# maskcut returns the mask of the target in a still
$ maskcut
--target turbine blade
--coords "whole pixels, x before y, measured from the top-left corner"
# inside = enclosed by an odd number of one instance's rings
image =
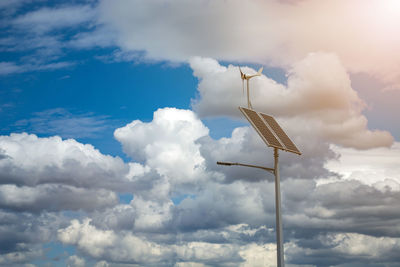
[[[260,76],[262,74],[257,73],[256,74],[248,76],[247,75],[247,79],[249,79],[256,76]]]
[[[244,74],[241,70],[240,65],[239,67],[240,72],[241,76],[241,79],[244,80],[245,79],[245,75]]]
[[[262,67],[258,70],[258,74],[262,75],[261,74],[262,70],[263,72],[263,67]]]

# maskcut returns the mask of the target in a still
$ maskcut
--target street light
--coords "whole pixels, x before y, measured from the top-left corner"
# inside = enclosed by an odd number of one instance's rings
[[[245,164],[239,163],[223,162],[218,161],[217,163],[218,165],[231,166],[237,165],[238,166],[242,166],[256,168],[265,170],[273,174],[274,174],[274,170],[273,168],[269,168],[261,166]]]
[[[283,236],[282,229],[281,206],[280,181],[279,168],[279,149],[301,155],[301,153],[279,125],[273,117],[247,108],[239,107],[240,110],[266,144],[270,147],[274,147],[274,168],[270,168],[261,166],[239,163],[221,162],[217,162],[218,165],[231,166],[235,165],[261,169],[274,174],[275,178],[275,193],[276,215],[276,228],[277,250],[277,267],[284,267],[284,259]]]

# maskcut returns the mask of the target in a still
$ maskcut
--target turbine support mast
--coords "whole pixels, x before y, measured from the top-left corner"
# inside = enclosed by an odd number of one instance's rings
[[[240,66],[239,68],[240,72],[242,81],[242,88],[244,92],[244,80],[246,80],[247,90],[247,104],[249,109],[253,109],[250,99],[250,95],[249,90],[250,92],[249,84],[249,80],[254,77],[258,76],[262,76],[261,75],[263,68],[263,67],[260,68],[256,74],[252,75],[245,74],[242,72]]]

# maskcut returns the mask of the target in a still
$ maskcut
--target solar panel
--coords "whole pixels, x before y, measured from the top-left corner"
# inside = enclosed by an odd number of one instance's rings
[[[240,111],[242,112],[264,141],[268,146],[273,147],[294,153],[301,155],[301,153],[273,117],[247,108],[239,107]]]
[[[279,141],[265,123],[259,115],[253,110],[241,107],[239,107],[239,108],[255,129],[268,146],[275,147],[281,149],[285,149]]]
[[[300,155],[301,153],[295,145],[283,130],[274,118],[268,115],[261,113],[259,113],[261,116],[271,128],[286,148],[286,150]]]

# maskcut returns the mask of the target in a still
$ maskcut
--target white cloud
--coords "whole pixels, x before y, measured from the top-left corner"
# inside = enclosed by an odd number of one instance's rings
[[[96,267],[109,267],[109,264],[105,261],[100,261],[96,263],[95,266]]]
[[[115,45],[115,38],[116,33],[108,28],[105,24],[97,27],[92,31],[83,32],[79,32],[66,44],[70,47],[78,49],[87,49],[95,47],[109,47]]]
[[[327,251],[319,251],[318,247],[301,248],[294,243],[289,244],[288,249],[291,259],[303,266],[302,264],[309,262],[308,258],[315,256],[319,257],[318,266],[324,264],[331,266],[363,266],[371,264],[372,267],[382,261],[389,266],[394,266],[398,263],[386,259],[394,253],[398,253],[400,248],[399,243],[399,238],[375,237],[352,233],[335,233],[324,236],[319,236],[320,246],[330,247],[331,249]],[[340,255],[347,258],[348,264],[341,265],[335,258]]]
[[[395,142],[393,146],[389,148],[378,148],[362,151],[349,148],[343,148],[335,146],[332,147],[334,151],[340,155],[340,157],[326,163],[326,167],[331,170],[342,175],[343,179],[352,180],[356,180],[366,184],[371,185],[381,190],[385,191],[387,190],[400,191],[400,168],[399,164],[400,154],[400,142]]]
[[[109,262],[103,261],[98,261],[100,262],[95,262],[97,263],[93,266],[98,267],[108,267],[111,265],[107,263]]]
[[[35,71],[45,71],[66,68],[73,66],[77,63],[75,62],[59,59],[65,55],[65,49],[71,46],[70,42],[71,38],[67,35],[73,31],[83,31],[95,28],[96,7],[88,5],[57,5],[54,7],[42,7],[33,11],[24,13],[25,10],[18,9],[18,16],[14,15],[14,10],[25,2],[26,8],[28,10],[35,6],[29,1],[19,1],[12,5],[10,10],[6,12],[0,9],[6,16],[2,21],[2,28],[11,34],[5,37],[0,40],[0,51],[13,52],[21,52],[15,57],[13,62],[0,62],[0,75],[9,75],[26,72]],[[63,32],[68,29],[67,33]]]
[[[228,266],[243,261],[240,266],[251,266],[258,259],[268,259],[273,258],[274,246],[269,244],[265,246],[259,246],[255,244],[245,245],[241,246],[236,244],[224,244],[204,242],[182,242],[178,244],[158,244],[129,232],[114,233],[108,230],[100,230],[90,224],[90,220],[86,219],[82,223],[76,220],[72,221],[71,225],[64,229],[60,229],[58,233],[59,239],[66,244],[73,244],[78,246],[78,248],[96,258],[105,258],[112,261],[120,261],[133,262],[146,265],[158,264],[167,266],[171,260],[171,256],[175,255],[176,266],[216,266],[214,265]],[[262,256],[268,251],[268,257]]]
[[[56,70],[63,68],[67,68],[75,65],[75,63],[73,62],[59,62],[49,63],[31,64],[29,63],[25,64],[21,64],[19,65],[13,62],[0,62],[0,75],[5,75],[21,73],[32,71]]]
[[[113,206],[119,202],[116,192],[134,192],[133,183],[128,179],[127,174],[134,175],[134,171],[129,171],[129,165],[125,164],[120,158],[101,154],[97,149],[90,145],[84,145],[72,139],[63,140],[59,137],[40,138],[35,135],[30,135],[24,133],[7,136],[0,136],[0,146],[3,156],[0,162],[1,178],[0,193],[0,207],[18,211],[39,212],[43,211],[82,210],[91,211]]]
[[[310,135],[318,136],[327,141],[349,147],[364,149],[381,146],[390,146],[394,139],[388,132],[377,130],[370,131],[367,127],[367,119],[361,114],[365,105],[352,88],[348,74],[335,55],[323,53],[309,54],[305,59],[294,64],[288,73],[287,86],[280,84],[265,76],[254,78],[250,81],[250,96],[254,109],[281,117],[281,121],[291,133],[305,136]],[[240,116],[237,106],[245,106],[246,97],[242,93],[241,83],[238,68],[232,65],[225,67],[220,65],[213,59],[194,57],[190,62],[195,75],[200,81],[198,86],[199,98],[195,99],[192,104],[194,109],[202,116]],[[256,72],[249,68],[243,68],[243,72],[252,73]]]
[[[207,267],[209,266],[202,263],[190,262],[179,262],[175,264],[174,267]]]
[[[39,138],[35,135],[15,134],[0,137],[0,153],[1,181],[8,177],[9,184],[0,185],[0,199],[8,210],[24,210],[25,217],[17,217],[11,212],[0,215],[6,222],[4,227],[0,226],[0,244],[14,244],[5,246],[10,251],[15,251],[21,242],[30,247],[39,242],[47,242],[56,236],[62,243],[76,247],[82,259],[98,261],[100,265],[130,263],[145,266],[251,266],[275,263],[275,221],[274,184],[270,175],[262,171],[232,167],[224,168],[215,164],[217,160],[237,161],[246,160],[251,163],[269,166],[272,162],[271,152],[250,127],[242,127],[234,130],[231,137],[214,140],[208,135],[208,130],[193,111],[167,108],[156,110],[152,122],[135,121],[114,131],[128,155],[139,162],[123,163],[120,159],[104,155],[90,145],[84,145],[72,140],[63,140],[59,137]],[[391,262],[395,262],[397,248],[390,249],[380,244],[396,238],[399,234],[396,212],[399,208],[399,192],[394,190],[378,190],[376,186],[338,177],[329,183],[317,183],[314,179],[333,176],[324,166],[338,154],[356,150],[335,147],[313,135],[301,157],[281,152],[283,211],[285,238],[290,241],[285,244],[288,262],[296,265],[320,263],[319,255],[325,255],[330,265],[345,263],[350,258],[363,262],[361,254],[345,251],[344,246],[352,244],[375,261],[384,256]],[[89,211],[79,219],[68,220],[57,213],[48,213],[50,203],[56,207],[55,211],[80,207]],[[366,152],[389,156],[382,166],[394,166],[396,153],[388,148],[377,148]],[[357,238],[333,244],[330,240],[339,233],[345,235],[352,233],[366,237],[359,242]],[[115,193],[122,191],[132,192],[133,198],[129,204],[116,204]],[[39,232],[42,239],[35,239],[26,232],[30,229],[28,224],[34,224],[34,235]],[[296,142],[309,138],[301,131],[297,131]],[[183,199],[175,205],[171,199],[177,196]],[[362,240],[368,240],[372,243],[361,247]],[[71,166],[67,163],[72,159],[79,161]],[[375,257],[371,251],[382,248]],[[176,150],[172,155],[168,154],[172,146]],[[48,168],[53,175],[49,179]],[[74,196],[65,200],[69,193]],[[11,236],[2,233],[16,233]],[[383,239],[372,237],[381,235]]]
[[[194,142],[201,137],[208,135],[208,130],[196,116],[194,113],[188,110],[180,110],[173,108],[166,108],[155,111],[152,123],[144,123],[137,120],[121,128],[115,130],[114,135],[117,140],[122,144],[124,152],[134,160],[144,162],[146,165],[155,170],[161,175],[167,176],[170,181],[175,184],[196,183],[196,179],[199,179],[203,172],[202,165],[204,159],[200,156],[199,145]]]
[[[28,262],[34,259],[43,255],[43,251],[39,249],[35,251],[11,252],[0,255],[0,265],[7,266],[22,266],[23,263]]]
[[[336,250],[343,253],[348,253],[352,255],[368,255],[372,258],[379,258],[390,252],[395,248],[396,250],[400,250],[400,238],[375,237],[362,235],[359,234],[349,233],[347,234],[336,234],[327,237],[324,241],[328,243],[328,245],[334,245]]]
[[[63,243],[75,245],[82,251],[97,259],[105,259],[111,262],[115,261],[134,262],[140,265],[149,266],[156,264],[170,266],[175,262],[175,266],[231,266],[235,264],[239,266],[274,266],[276,259],[275,244],[269,243],[259,244],[246,239],[244,234],[247,230],[245,226],[243,231],[238,231],[243,225],[231,232],[232,226],[218,229],[217,233],[222,233],[227,239],[217,242],[191,241],[178,236],[181,241],[175,244],[168,242],[170,235],[164,232],[162,239],[157,242],[151,241],[140,233],[121,231],[112,232],[108,230],[101,230],[92,225],[89,219],[82,222],[74,221],[66,228],[59,230],[59,238]],[[398,238],[388,237],[374,237],[369,235],[354,233],[337,233],[324,230],[319,234],[301,239],[303,233],[299,232],[296,238],[290,237],[292,241],[285,243],[286,248],[285,252],[287,261],[290,266],[309,266],[326,263],[331,266],[339,264],[348,260],[364,262],[366,267],[371,262],[379,262],[385,257],[388,264],[394,263],[396,253],[400,247]],[[240,243],[236,243],[235,231],[241,233],[239,237]],[[210,236],[216,233],[209,232]],[[204,235],[208,230],[199,235]],[[171,256],[175,255],[172,262]],[[265,231],[260,234],[265,235]]]
[[[79,257],[75,255],[73,255],[68,258],[68,263],[67,267],[85,267],[85,259]]]
[[[1,253],[0,260],[0,265],[9,266],[21,266],[22,264],[32,262],[36,259],[45,255],[42,245],[53,240],[54,240],[54,232],[59,228],[65,226],[65,219],[62,215],[58,215],[44,212],[40,214],[34,214],[26,212],[16,212],[1,208],[0,211],[0,249]]]
[[[23,72],[23,68],[20,67],[22,66],[19,66],[12,62],[0,62],[0,75],[7,75],[12,73],[16,73]]]
[[[284,219],[286,227],[291,228],[297,228],[298,235],[314,235],[319,232],[318,228],[326,231],[353,232],[367,235],[397,237],[400,230],[392,226],[398,224],[399,220],[394,214],[400,204],[398,200],[400,195],[398,191],[392,191],[388,190],[383,192],[373,187],[354,180],[342,180],[325,184],[316,185],[315,181],[288,180],[282,184],[283,190],[282,194],[286,196],[286,201],[284,201]],[[307,229],[315,229],[307,233]]]
[[[132,206],[135,211],[135,215],[134,230],[141,232],[141,231],[158,230],[163,229],[165,224],[170,220],[172,216],[171,211],[173,205],[172,201],[165,201],[161,203],[156,200],[145,200],[140,197],[136,197],[131,203]]]
[[[245,261],[239,265],[242,267],[271,267],[276,266],[276,246],[271,244],[259,245],[253,243],[246,246],[244,250],[238,253],[243,257]]]
[[[94,19],[95,14],[95,10],[91,6],[85,5],[77,5],[75,6],[68,6],[52,8],[48,8],[46,7],[21,15],[12,21],[13,26],[24,30],[28,29],[35,32],[40,34],[45,33],[49,31],[54,30],[61,28],[72,27],[76,26],[80,24],[88,22]]]
[[[290,5],[285,1],[249,1],[245,6],[239,0],[219,1],[175,1],[167,4],[162,1],[115,1],[103,0],[97,5],[60,5],[53,8],[45,7],[20,15],[9,22],[16,34],[22,33],[20,37],[12,41],[10,45],[6,45],[7,49],[14,49],[23,45],[25,51],[35,50],[34,40],[43,40],[56,37],[57,41],[43,45],[45,51],[58,50],[55,54],[61,55],[64,48],[119,47],[122,51],[115,53],[116,60],[164,60],[176,62],[187,62],[191,56],[213,57],[219,60],[252,62],[287,68],[310,53],[323,51],[336,54],[347,70],[354,73],[365,72],[378,78],[387,83],[387,88],[399,87],[400,70],[396,63],[399,59],[399,38],[395,37],[395,30],[399,27],[398,15],[390,5],[396,5],[392,0],[381,1],[373,0],[368,6],[357,0],[342,0],[323,3],[317,0],[296,1]],[[53,31],[68,28],[75,28],[82,27],[73,34],[72,38]],[[37,55],[36,59],[43,58]]]
[[[83,48],[111,46],[118,42],[121,50],[114,53],[115,60],[136,60],[142,58],[184,62],[194,55],[234,61],[242,60],[285,67],[288,72],[287,87],[264,76],[250,81],[253,104],[266,112],[275,114],[303,153],[301,157],[281,153],[282,185],[284,224],[288,262],[300,265],[332,265],[355,261],[373,265],[368,261],[392,264],[398,262],[399,188],[397,164],[398,144],[388,149],[393,140],[388,132],[368,130],[366,118],[361,114],[365,105],[351,86],[348,71],[365,71],[388,82],[397,83],[398,40],[387,46],[386,37],[370,41],[364,32],[353,34],[359,27],[359,21],[351,23],[341,7],[344,1],[324,3],[313,0],[302,1],[289,5],[278,2],[232,1],[165,2],[161,1],[127,2],[117,1],[101,1],[101,20],[95,21],[96,11],[89,6],[67,6],[40,9],[20,16],[11,24],[27,37],[23,46],[12,48],[19,40],[3,39],[3,50],[23,51],[34,50],[35,56],[27,61],[0,63],[0,74],[71,67],[71,62],[56,62],[66,47]],[[216,160],[245,161],[269,166],[272,162],[271,153],[250,127],[236,128],[231,137],[213,141],[202,121],[192,111],[167,108],[158,110],[150,123],[135,121],[115,131],[115,136],[133,161],[127,164],[120,159],[102,154],[92,146],[57,137],[43,138],[26,134],[15,134],[0,137],[0,264],[9,265],[32,261],[42,255],[41,244],[58,239],[63,243],[75,246],[80,254],[100,266],[129,263],[145,266],[255,266],[275,263],[274,192],[273,183],[264,181],[268,174],[254,170],[216,167]],[[200,98],[194,106],[201,116],[239,116],[236,106],[245,104],[237,68],[221,66],[217,61],[207,58],[194,58],[191,63],[195,76],[201,79],[199,86]],[[54,36],[55,30],[84,26],[87,31],[74,34],[70,42],[66,36]],[[80,210],[88,218],[70,221],[61,215],[64,210]],[[133,200],[128,204],[117,204],[117,192],[132,192]],[[330,169],[342,175],[327,183],[316,183],[313,179],[331,177]],[[350,148],[330,146],[332,142],[344,146],[362,148],[387,146],[361,152]],[[69,264],[84,265],[86,259],[71,255]],[[324,21],[331,16],[342,21],[334,25]],[[354,171],[360,161],[369,163],[367,167]],[[179,204],[173,204],[171,197],[183,198]],[[340,154],[342,165],[331,161]],[[346,1],[350,6],[361,1]],[[243,68],[247,73],[255,70]]]
[[[96,257],[104,253],[108,249],[110,249],[115,241],[116,237],[113,231],[108,230],[104,231],[99,230],[89,224],[90,220],[88,219],[81,223],[76,220],[71,220],[71,225],[67,228],[58,230],[58,234],[59,238],[63,243],[68,244],[77,244],[81,248],[90,254]]]
[[[117,182],[123,183],[128,181],[125,177],[129,170],[120,158],[102,154],[90,144],[82,144],[72,139],[63,140],[57,136],[45,138],[40,138],[35,135],[21,134],[12,134],[9,136],[0,136],[0,146],[8,157],[4,159],[0,162],[1,174],[3,183],[12,183],[18,185],[25,185],[32,186],[40,184],[55,183],[70,185],[77,187],[98,188],[114,188],[120,186]]]
[[[49,211],[72,210],[81,210],[81,209],[90,211],[95,209],[108,207],[116,205],[118,202],[118,197],[116,193],[102,189],[85,189],[62,185],[47,184],[33,187],[10,185],[0,185],[0,207],[17,211],[22,211],[39,212],[45,210]]]
[[[1,2],[0,7],[1,8],[9,8],[15,6],[21,5],[24,1],[25,2],[30,0],[5,0]]]
[[[161,260],[166,256],[162,254],[168,253],[170,249],[166,246],[164,247],[157,244],[146,241],[130,233],[124,233],[120,235],[110,230],[102,230],[97,228],[90,224],[90,220],[86,219],[82,223],[76,220],[72,221],[70,226],[64,229],[59,229],[58,234],[60,241],[66,244],[70,244],[77,245],[79,249],[84,251],[95,258],[106,258],[115,261],[129,261],[145,263],[156,262]]]
[[[147,58],[159,60],[185,61],[194,56],[212,57],[221,60],[255,62],[287,67],[305,57],[308,53],[322,51],[336,53],[348,70],[355,72],[366,72],[398,87],[400,70],[397,64],[400,56],[399,49],[400,38],[396,36],[396,30],[399,26],[397,2],[390,0],[385,1],[375,0],[366,5],[363,1],[357,0],[321,1],[315,0],[296,1],[290,5],[284,1],[247,1],[245,5],[239,0],[219,1],[176,1],[167,3],[163,1],[115,1],[103,0],[100,4],[100,20],[113,27],[119,35],[117,41],[121,49],[129,51],[145,51]]]
[[[18,8],[24,4],[31,2],[33,0],[4,0],[0,2],[0,12],[5,17],[11,15],[13,15],[18,9]]]

